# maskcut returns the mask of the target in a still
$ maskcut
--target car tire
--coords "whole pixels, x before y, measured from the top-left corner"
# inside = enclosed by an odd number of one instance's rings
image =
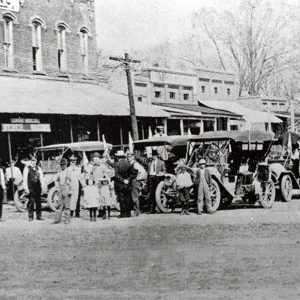
[[[293,185],[291,177],[288,175],[284,175],[281,180],[280,184],[280,188],[282,199],[285,202],[290,202],[292,198],[293,190]]]
[[[16,207],[19,212],[27,212],[27,206],[29,199],[28,200],[28,195],[25,194],[24,190],[16,190],[14,194],[14,203]]]
[[[47,202],[49,207],[52,211],[56,211],[57,210],[59,197],[58,193],[58,189],[54,186],[49,190],[47,197]]]
[[[167,198],[165,194],[165,190],[164,190],[167,186],[164,181],[161,181],[158,185],[156,189],[155,198],[157,206],[162,213],[168,213],[172,212],[172,208],[170,208],[166,206],[167,202]],[[174,201],[176,201],[175,198]]]
[[[264,208],[268,209],[272,208],[273,205],[275,201],[276,195],[276,190],[274,182],[271,180],[269,180],[266,184],[266,186],[265,191],[260,193],[259,198],[260,205]]]
[[[211,201],[211,206],[207,206],[206,209],[208,213],[212,214],[216,212],[220,206],[221,200],[221,193],[219,185],[216,180],[212,178],[211,187],[210,185]]]

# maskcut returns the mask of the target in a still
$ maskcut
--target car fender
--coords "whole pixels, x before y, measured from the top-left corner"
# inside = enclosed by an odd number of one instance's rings
[[[271,176],[273,180],[276,185],[280,183],[282,178],[284,175],[288,175],[291,177],[294,189],[299,189],[300,187],[293,173],[294,172],[289,171],[284,168],[284,166],[279,163],[275,163],[270,165]]]

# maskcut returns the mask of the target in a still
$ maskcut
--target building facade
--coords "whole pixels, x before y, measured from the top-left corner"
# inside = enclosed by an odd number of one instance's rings
[[[157,105],[172,115],[165,121],[165,131],[169,134],[187,134],[189,128],[194,135],[205,131],[239,129],[230,125],[232,120],[240,120],[242,116],[223,110],[214,109],[199,105],[198,101],[203,100],[219,100],[226,101],[235,100],[236,95],[235,88],[234,74],[214,70],[204,69],[196,69],[192,72],[184,72],[154,67],[149,68],[143,68],[134,78],[134,90],[136,101]]]
[[[37,1],[33,0],[11,0],[9,1],[0,1],[8,5],[0,5],[0,64],[2,71],[6,72],[27,74],[41,76],[70,77],[80,79],[88,79],[96,75],[96,38],[94,1],[88,0],[41,0]]]

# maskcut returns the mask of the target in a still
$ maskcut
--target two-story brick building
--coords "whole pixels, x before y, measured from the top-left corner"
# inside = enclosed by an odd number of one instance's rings
[[[39,133],[35,132],[11,133],[13,152],[19,152],[42,143],[47,144],[59,142],[67,142],[88,139],[99,139],[104,133],[107,141],[116,144],[126,143],[128,139],[128,133],[130,129],[129,106],[127,97],[109,92],[101,88],[97,80],[96,30],[95,25],[95,0],[12,0],[8,1],[0,1],[0,82],[1,88],[0,123],[10,123],[11,119],[27,118],[44,123],[50,124],[51,133],[43,133],[42,139]],[[137,105],[137,114],[140,134],[143,124],[161,122],[168,114],[163,111],[141,103]],[[7,135],[3,131],[0,135],[0,156],[7,156]]]

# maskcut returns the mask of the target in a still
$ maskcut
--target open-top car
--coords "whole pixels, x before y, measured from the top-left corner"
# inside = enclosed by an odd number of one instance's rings
[[[83,141],[85,142],[80,142],[60,144],[56,144],[40,147],[35,148],[35,154],[38,159],[44,175],[44,180],[45,188],[47,192],[42,195],[43,202],[47,202],[51,210],[55,211],[57,207],[58,199],[58,192],[55,186],[55,176],[60,167],[60,162],[62,158],[69,158],[73,153],[78,159],[78,163],[82,163],[85,157],[89,160],[91,153],[96,151],[103,154],[105,150],[110,151],[113,145],[99,141]],[[24,192],[22,184],[20,184],[14,196],[14,201],[15,205],[20,212],[24,212],[28,210],[27,209],[28,197]]]
[[[273,133],[261,131],[219,131],[215,132],[207,132],[200,135],[196,135],[177,137],[168,137],[139,141],[135,143],[139,148],[142,146],[164,146],[168,147],[172,146],[170,152],[177,147],[183,147],[185,153],[181,152],[181,156],[175,159],[182,159],[188,166],[192,174],[196,172],[199,159],[204,158],[212,175],[211,192],[212,207],[209,212],[214,213],[221,205],[225,206],[235,202],[241,202],[251,204],[258,202],[265,208],[271,208],[275,199],[275,185],[271,178],[270,167],[265,161],[270,149],[274,135]],[[178,203],[178,192],[176,186],[176,176],[165,173],[163,180],[158,185],[156,192],[156,201],[159,208],[162,212],[172,212]],[[247,169],[241,167],[243,161],[247,162]],[[177,140],[179,145],[172,144],[171,140]]]
[[[298,195],[300,190],[299,180],[293,172],[293,163],[291,157],[291,150],[282,142],[282,138],[272,142],[272,145],[268,157],[268,164],[270,165],[271,177],[275,184],[277,191],[277,197],[280,197],[283,201],[287,202],[291,201],[293,194],[296,194],[298,189]]]

